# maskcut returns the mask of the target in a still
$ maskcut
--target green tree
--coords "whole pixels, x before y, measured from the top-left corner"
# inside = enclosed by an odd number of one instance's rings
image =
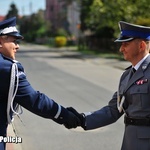
[[[6,16],[6,19],[12,17],[16,16],[18,19],[19,14],[18,16],[18,10],[15,4],[13,2],[10,6],[10,8]]]
[[[93,3],[92,0],[84,0],[80,1],[81,12],[80,10],[81,13],[80,15],[81,23],[81,30],[83,31],[89,28],[89,24],[88,26],[86,19],[87,20],[88,17],[86,16],[89,16],[90,11],[90,7],[92,4]]]
[[[104,37],[108,35],[112,35],[109,37],[113,37],[117,35],[119,31],[118,32],[118,28],[117,24],[120,20],[127,21],[133,23],[137,23],[143,25],[150,25],[150,15],[146,12],[150,9],[150,5],[148,5],[149,1],[150,0],[129,0],[131,1],[123,0],[92,0],[94,1],[88,0],[82,0],[81,3],[81,28],[84,32],[87,29],[89,29],[94,33],[97,35],[103,36]]]
[[[51,30],[50,22],[46,21],[44,18],[43,12],[42,10],[38,10],[40,11],[36,14],[32,14],[31,16],[26,16],[28,17],[24,16],[21,20],[21,24],[20,29],[21,32],[24,36],[26,41],[30,42],[34,42],[37,38],[42,38],[50,35],[51,31],[50,28]]]

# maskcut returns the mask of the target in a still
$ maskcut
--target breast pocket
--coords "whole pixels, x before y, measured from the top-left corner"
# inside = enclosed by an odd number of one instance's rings
[[[146,84],[140,85],[134,85],[131,89],[130,93],[131,95],[131,101],[132,99],[131,103],[135,105],[137,107],[143,108],[150,107],[150,93],[148,92],[149,90],[147,82]]]

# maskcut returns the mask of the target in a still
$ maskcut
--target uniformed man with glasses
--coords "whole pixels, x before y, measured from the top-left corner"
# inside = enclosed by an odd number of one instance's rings
[[[19,32],[16,27],[16,17],[12,17],[12,18],[0,22],[0,139],[4,139],[7,135],[7,127],[10,122],[11,124],[14,118],[14,115],[18,115],[22,113],[22,110],[20,106],[22,106],[33,113],[42,117],[46,118],[51,119],[59,124],[64,124],[64,123],[68,125],[73,123],[75,127],[79,122],[79,121],[78,117],[74,115],[74,114],[57,103],[55,101],[44,94],[40,92],[33,89],[31,85],[28,81],[24,72],[24,68],[23,67],[16,59],[15,55],[19,48],[18,40],[22,40],[24,38],[23,37]],[[4,140],[0,140],[0,150],[4,150],[6,147],[6,143]]]

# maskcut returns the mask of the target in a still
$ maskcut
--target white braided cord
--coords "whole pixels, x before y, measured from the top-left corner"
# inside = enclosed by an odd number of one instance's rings
[[[7,120],[9,124],[14,120],[14,115],[18,115],[22,114],[22,107],[21,109],[20,105],[16,104],[15,108],[13,108],[13,105],[14,99],[16,95],[18,89],[19,79],[18,71],[18,67],[16,63],[14,63],[12,64],[11,73],[10,83],[8,96],[7,111]],[[13,115],[11,119],[10,112],[12,109]],[[16,82],[16,88],[15,85],[15,80]],[[19,109],[20,107],[20,111],[19,113]]]

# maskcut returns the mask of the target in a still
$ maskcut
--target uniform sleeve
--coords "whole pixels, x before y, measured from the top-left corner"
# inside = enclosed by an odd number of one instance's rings
[[[55,101],[44,94],[38,91],[35,91],[27,80],[26,76],[24,73],[23,68],[19,67],[18,66],[19,70],[19,84],[17,92],[15,99],[15,103],[16,101],[17,103],[33,113],[42,117],[51,119],[60,124],[62,124],[65,122],[66,122],[68,115],[68,111],[62,106],[55,102]]]
[[[123,113],[119,113],[118,109],[117,108],[117,93],[115,93],[110,101],[108,105],[96,111],[86,114],[86,124],[85,122],[86,127],[85,130],[89,130],[94,129],[105,126],[111,124],[115,122],[121,117]]]

